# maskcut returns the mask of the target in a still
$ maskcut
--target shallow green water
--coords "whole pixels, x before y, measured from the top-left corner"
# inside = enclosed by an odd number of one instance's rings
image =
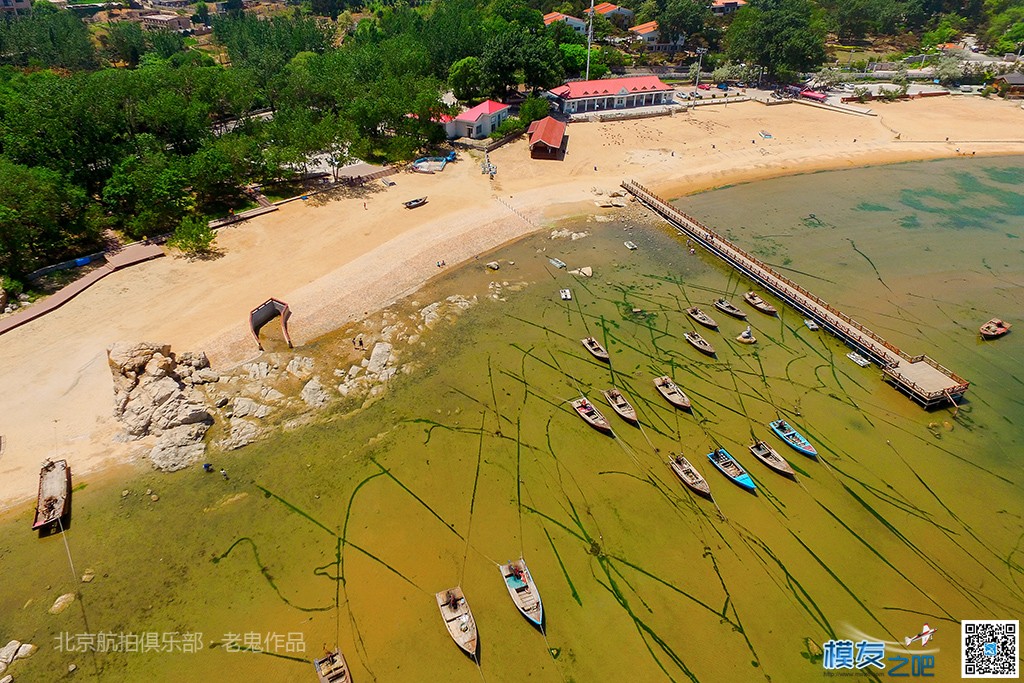
[[[824,673],[806,645],[862,632],[875,639],[896,640],[937,625],[936,680],[951,680],[959,669],[959,618],[1018,618],[1024,603],[1019,552],[1024,504],[1020,479],[1022,330],[996,342],[980,343],[976,327],[992,316],[1024,321],[1024,197],[1020,193],[1022,159],[958,160],[780,179],[686,198],[681,205],[912,354],[926,353],[973,382],[961,412],[925,412],[881,381],[878,369],[854,366],[837,340],[807,330],[791,309],[772,319],[750,310],[755,347],[732,341],[745,325],[715,313],[710,303],[723,293],[739,304],[749,285],[706,254],[687,255],[683,242],[662,226],[624,230],[618,223],[580,223],[592,236],[573,242],[535,235],[494,255],[517,263],[494,273],[475,266],[451,274],[416,297],[421,303],[449,293],[478,294],[482,302],[454,324],[427,334],[423,360],[429,369],[399,379],[388,396],[360,414],[289,432],[216,460],[232,473],[229,481],[191,471],[128,483],[93,486],[77,492],[70,541],[78,572],[90,566],[99,578],[80,588],[82,599],[59,617],[45,613],[55,596],[75,589],[59,537],[35,539],[22,518],[5,524],[0,539],[0,635],[36,641],[42,651],[12,671],[19,681],[48,681],[75,662],[79,679],[113,681],[219,680],[232,675],[260,681],[313,681],[309,658],[337,642],[345,651],[357,681],[595,681],[623,673],[638,681],[821,681]],[[53,637],[61,632],[202,632],[200,653],[57,653]],[[442,628],[432,593],[461,583],[481,629],[481,669],[459,653]],[[512,606],[494,563],[524,554],[539,585],[547,614],[547,637],[530,627]],[[608,438],[585,425],[564,403],[583,391],[601,408],[600,388],[619,386],[640,412],[643,429],[632,428],[604,407],[617,436]],[[702,332],[719,351],[714,360],[700,355],[681,338],[692,326],[683,310],[696,303],[716,315],[722,333]],[[743,492],[714,471],[703,455],[718,443],[733,453],[756,479],[758,495]],[[665,465],[671,451],[682,451],[707,476],[717,504],[691,496]],[[819,447],[820,462],[786,449],[764,425],[781,413]],[[770,472],[746,451],[752,437],[768,439],[797,470],[796,483]],[[692,415],[673,410],[653,389],[652,376],[670,373],[695,402]],[[548,265],[548,256],[595,268],[595,278],[578,280]],[[590,357],[578,341],[589,333],[603,341],[613,357],[607,366]],[[274,654],[228,652],[229,633],[263,646]],[[487,284],[495,277],[530,286],[491,300]],[[304,641],[306,653],[287,651],[288,633]],[[161,495],[157,504],[139,494],[149,486]],[[572,287],[574,301],[559,300],[560,287]]]

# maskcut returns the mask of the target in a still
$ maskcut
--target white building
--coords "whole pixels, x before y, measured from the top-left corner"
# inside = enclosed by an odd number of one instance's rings
[[[615,5],[609,2],[603,2],[594,6],[594,12],[598,15],[605,16],[611,23],[623,28],[625,28],[634,22],[635,15],[634,11],[627,8]],[[590,10],[588,8],[584,13],[589,14]]]
[[[668,104],[673,102],[674,89],[665,84],[656,76],[637,76],[631,77],[570,82],[549,91],[556,97],[560,111],[566,114],[623,109],[634,107]]]
[[[712,13],[717,16],[721,16],[732,13],[736,11],[747,4],[746,0],[713,0],[711,7]]]
[[[481,139],[486,137],[499,127],[509,114],[509,106],[492,100],[488,100],[454,117],[448,116],[443,116],[437,121],[444,126],[448,138],[469,137],[475,139]]]
[[[587,31],[586,23],[584,20],[557,12],[552,12],[544,16],[544,22],[546,26],[550,26],[554,22],[560,21],[565,23],[579,34],[585,35]]]
[[[640,40],[649,51],[665,51],[674,52],[681,49],[685,41],[685,37],[680,37],[670,43],[662,42],[657,22],[652,21],[632,27],[628,30],[639,40]]]

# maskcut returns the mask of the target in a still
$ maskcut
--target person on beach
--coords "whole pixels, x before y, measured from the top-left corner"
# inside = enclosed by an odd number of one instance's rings
[[[220,473],[225,480],[229,479],[228,475],[225,469],[221,468]]]

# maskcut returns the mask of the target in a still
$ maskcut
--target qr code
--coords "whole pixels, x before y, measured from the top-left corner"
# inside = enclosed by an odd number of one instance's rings
[[[1019,622],[1015,620],[965,620],[961,622],[963,665],[962,678],[1018,678]]]

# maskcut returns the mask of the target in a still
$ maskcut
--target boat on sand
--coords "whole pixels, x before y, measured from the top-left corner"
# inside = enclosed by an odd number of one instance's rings
[[[614,388],[610,388],[601,392],[605,397],[607,401],[614,411],[624,419],[634,424],[638,423],[638,417],[635,409],[618,389]]]
[[[741,319],[746,319],[747,314],[723,298],[719,298],[714,302],[714,306],[723,312],[731,316]]]
[[[786,460],[776,451],[763,441],[757,441],[748,447],[752,454],[773,470],[785,476],[795,477],[795,472]]]
[[[419,207],[427,203],[427,196],[422,197],[403,202],[404,208],[410,209]]]
[[[687,341],[698,350],[710,356],[715,356],[715,350],[710,343],[705,340],[701,335],[695,332],[685,332],[684,336]]]
[[[994,339],[1005,335],[1013,325],[997,318],[993,318],[981,326],[979,329],[981,336],[985,339]]]
[[[456,586],[450,589],[436,593],[435,597],[442,617],[449,634],[458,646],[471,657],[476,658],[478,643],[478,633],[474,618],[460,586]]]
[[[314,664],[320,683],[351,683],[351,679],[349,669],[343,654],[337,648],[326,653],[324,657],[314,660]]]
[[[523,558],[509,562],[500,566],[500,570],[508,592],[520,613],[528,620],[539,628],[543,628],[543,605],[535,584]]]
[[[706,480],[692,465],[685,457],[679,454],[669,461],[671,468],[683,483],[696,493],[703,496],[710,497],[710,488]]]
[[[813,445],[801,434],[789,425],[784,420],[780,419],[769,423],[769,427],[782,439],[791,447],[801,453],[810,457],[817,457],[817,452]]]
[[[48,459],[43,463],[40,474],[37,503],[32,530],[42,529],[57,522],[69,512],[70,504],[71,480],[71,472],[66,460],[53,461]]]
[[[662,376],[654,379],[654,383],[659,392],[672,404],[677,407],[686,410],[691,409],[691,403],[687,396],[682,391],[668,376]]]
[[[588,337],[580,340],[581,342],[588,351],[596,358],[603,361],[609,361],[609,353],[594,337]]]
[[[691,307],[686,310],[687,314],[699,323],[711,329],[717,329],[718,325],[716,321],[705,313],[698,307]]]
[[[744,300],[757,310],[769,315],[776,315],[778,311],[774,306],[770,304],[753,291],[748,291],[743,296]]]
[[[750,476],[728,451],[723,448],[719,448],[714,451],[707,454],[708,458],[716,468],[736,484],[745,489],[752,492],[756,490],[756,486]]]
[[[572,406],[582,419],[595,428],[602,431],[607,432],[611,432],[611,425],[603,415],[585,397],[571,401]]]

